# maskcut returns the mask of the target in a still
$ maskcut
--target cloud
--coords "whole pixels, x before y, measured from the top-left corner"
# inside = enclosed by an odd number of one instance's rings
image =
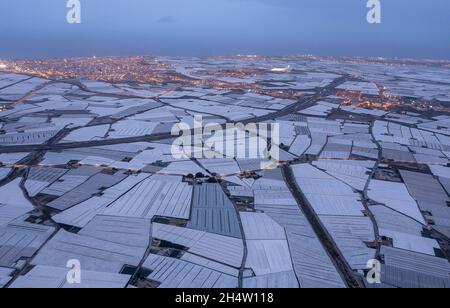
[[[159,23],[175,23],[176,21],[176,19],[172,16],[165,16],[158,19],[157,23],[158,22]]]

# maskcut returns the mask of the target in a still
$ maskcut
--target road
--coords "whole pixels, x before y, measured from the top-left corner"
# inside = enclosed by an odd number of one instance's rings
[[[369,204],[370,200],[369,195],[369,190],[370,184],[379,166],[382,162],[382,148],[380,144],[375,137],[373,130],[374,126],[374,122],[370,122],[370,132],[373,141],[376,145],[378,150],[378,155],[377,160],[369,176],[362,193],[363,198],[362,199],[362,203],[366,211],[367,215],[370,219],[374,228],[375,241],[374,243],[376,246],[376,257],[380,256],[381,244],[381,238],[378,223],[375,216],[370,209],[370,205]]]
[[[300,189],[297,184],[292,170],[290,165],[285,165],[282,170],[285,181],[301,209],[329,256],[334,265],[349,288],[365,288],[360,278],[352,269],[339,249],[331,236],[320,220],[318,216]]]
[[[132,137],[100,140],[63,143],[25,145],[5,146],[0,146],[0,153],[22,153],[36,151],[60,151],[68,149],[94,147],[120,144],[140,142],[152,142],[176,137],[169,133],[159,133],[161,134],[156,134]],[[327,96],[331,95],[335,88],[339,85],[349,80],[350,76],[345,76],[335,80],[329,85],[320,90],[313,96],[305,99],[301,99],[297,102],[278,111],[270,114],[241,121],[244,124],[263,122],[292,114]]]

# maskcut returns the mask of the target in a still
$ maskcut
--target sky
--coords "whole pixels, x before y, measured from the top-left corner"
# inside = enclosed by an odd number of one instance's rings
[[[278,55],[315,54],[314,55],[404,57],[450,59],[450,0],[382,0],[382,24],[372,25],[367,22],[367,0],[81,0],[81,24],[67,24],[67,0],[0,0],[0,58],[9,59],[115,55],[147,55],[194,56],[249,54]]]

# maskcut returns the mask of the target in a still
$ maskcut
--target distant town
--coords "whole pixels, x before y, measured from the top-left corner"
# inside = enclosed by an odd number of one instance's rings
[[[151,288],[450,288],[450,61],[402,59],[302,56],[273,57],[253,55],[217,57],[155,57],[151,56],[103,57],[33,60],[0,60],[0,288],[48,287]],[[267,164],[268,157],[244,158],[229,150],[230,138],[219,145],[204,138],[183,146],[181,150],[199,152],[206,148],[220,157],[173,157],[174,129],[182,132],[185,123],[192,124],[199,115],[205,126],[212,123],[272,124],[279,128],[279,140],[258,135],[267,148],[280,148],[276,164]],[[231,142],[233,149],[257,150],[250,140],[252,133],[244,128]]]

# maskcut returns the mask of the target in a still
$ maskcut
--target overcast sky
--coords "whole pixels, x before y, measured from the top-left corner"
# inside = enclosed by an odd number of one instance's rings
[[[0,58],[33,58],[108,55],[207,55],[256,54],[279,55],[301,54],[438,58],[450,59],[450,0],[382,0],[382,25],[369,25],[366,20],[366,0],[80,0],[82,5],[82,24],[70,26],[66,21],[66,0],[0,0]]]

